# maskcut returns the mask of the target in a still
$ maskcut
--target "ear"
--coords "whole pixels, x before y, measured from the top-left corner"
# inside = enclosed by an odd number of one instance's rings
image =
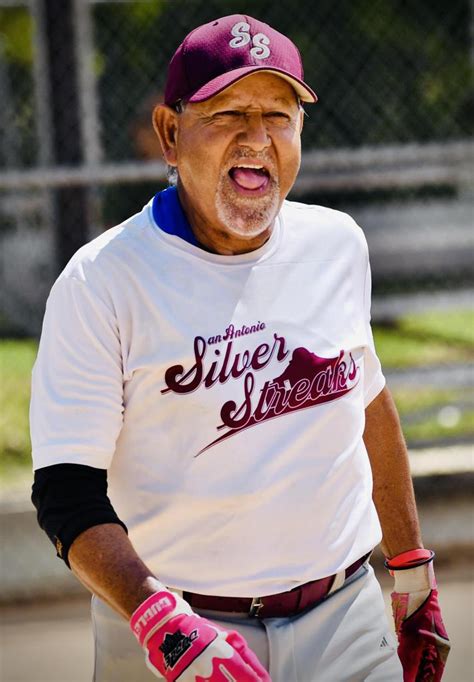
[[[154,129],[159,139],[165,161],[172,166],[177,166],[177,150],[178,124],[178,113],[166,105],[160,104],[155,107],[152,117]]]
[[[305,112],[301,105],[300,107],[300,134],[302,133],[304,122]]]

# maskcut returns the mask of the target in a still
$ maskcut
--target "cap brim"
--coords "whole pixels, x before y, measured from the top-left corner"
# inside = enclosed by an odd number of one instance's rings
[[[261,66],[246,66],[223,74],[208,82],[190,96],[185,98],[188,102],[200,102],[205,101],[218,94],[227,88],[246,77],[258,72],[265,72],[272,73],[286,80],[294,89],[300,99],[305,102],[312,103],[317,102],[318,98],[315,92],[303,81],[282,70],[275,67]]]

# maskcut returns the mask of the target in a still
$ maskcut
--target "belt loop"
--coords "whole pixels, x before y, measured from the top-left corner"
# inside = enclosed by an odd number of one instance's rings
[[[262,609],[264,605],[260,597],[256,597],[252,599],[252,600],[249,611],[249,616],[252,617],[258,617],[260,610]]]
[[[328,596],[336,591],[342,587],[345,581],[345,570],[335,573],[334,580],[328,593]]]

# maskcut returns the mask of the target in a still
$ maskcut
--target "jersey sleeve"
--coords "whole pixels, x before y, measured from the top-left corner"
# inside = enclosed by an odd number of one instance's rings
[[[366,408],[382,390],[385,385],[385,378],[383,374],[380,361],[376,353],[371,325],[371,275],[370,264],[367,257],[367,265],[364,289],[364,319],[366,340],[366,344],[364,352],[364,402]]]
[[[122,423],[123,401],[122,359],[118,326],[114,313],[88,286],[86,282],[70,277],[62,277],[55,283],[47,303],[39,349],[32,376],[32,393],[30,409],[30,424],[34,470],[54,464],[67,463],[83,464],[102,469],[109,468]]]

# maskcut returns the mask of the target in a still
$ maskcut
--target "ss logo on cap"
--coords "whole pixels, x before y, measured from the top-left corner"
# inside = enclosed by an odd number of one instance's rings
[[[263,33],[257,33],[252,39],[249,33],[250,25],[245,22],[239,22],[231,28],[231,33],[234,37],[229,43],[230,48],[239,48],[246,45],[252,41],[253,46],[250,50],[250,54],[257,59],[264,59],[270,57],[270,50],[268,46],[270,42],[269,38]]]

